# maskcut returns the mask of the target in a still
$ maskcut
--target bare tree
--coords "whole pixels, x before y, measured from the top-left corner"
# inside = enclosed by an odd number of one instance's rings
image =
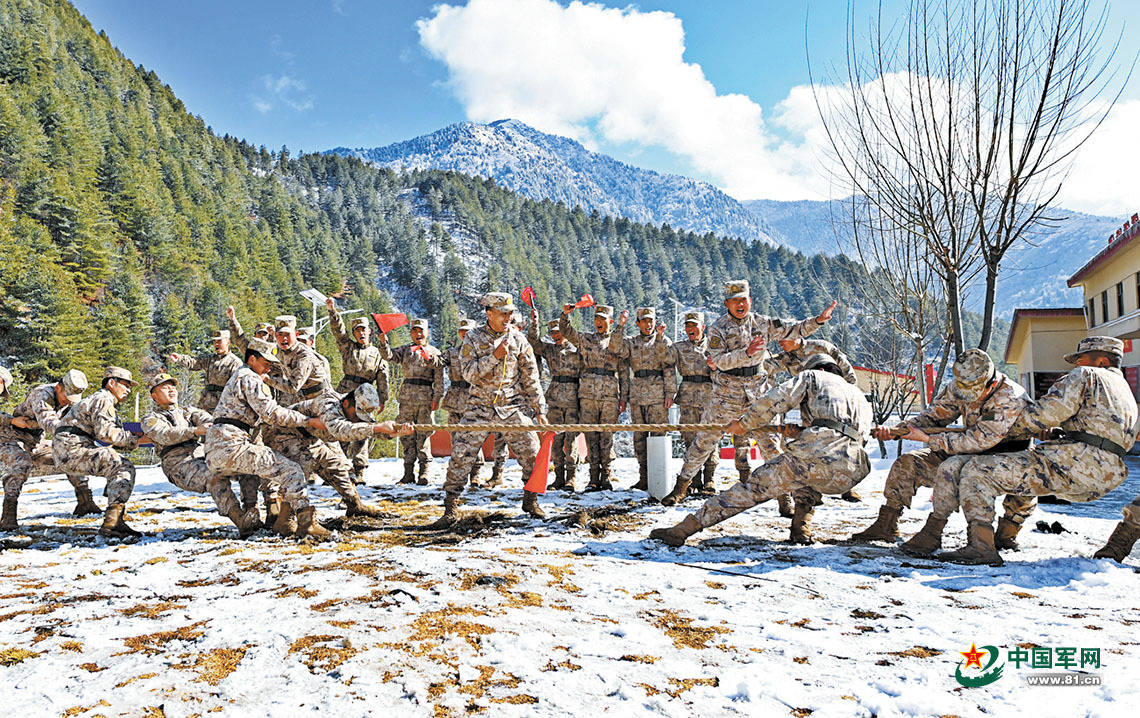
[[[894,327],[893,322],[881,319],[867,337],[864,346],[864,354],[877,370],[871,376],[869,398],[872,408],[872,420],[877,425],[885,424],[893,415],[903,416],[913,409],[919,398],[915,378],[921,371],[921,356],[913,353],[910,339],[901,335]],[[879,441],[880,457],[886,458],[885,442]]]

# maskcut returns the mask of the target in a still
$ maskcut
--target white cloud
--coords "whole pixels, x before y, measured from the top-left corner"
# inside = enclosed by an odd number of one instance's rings
[[[308,93],[305,83],[285,74],[277,76],[271,75],[263,75],[260,81],[265,93],[250,96],[250,100],[256,110],[262,114],[267,114],[277,108],[283,106],[298,112],[303,112],[311,109],[315,106],[314,97]]]
[[[1140,134],[1136,129],[1140,124],[1140,98],[1119,102],[1111,111],[1105,121],[1078,152],[1072,170],[1063,184],[1058,204],[1068,209],[1125,218],[1140,210],[1140,181],[1136,169],[1137,160],[1140,156]]]

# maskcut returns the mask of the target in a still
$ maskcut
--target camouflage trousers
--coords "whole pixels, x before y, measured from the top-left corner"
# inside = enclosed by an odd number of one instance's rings
[[[724,434],[721,430],[695,432],[695,438],[687,445],[684,463],[679,476],[679,481],[691,481],[701,469],[704,464],[710,460],[716,461],[720,441]],[[712,401],[702,411],[700,423],[719,424],[725,425],[739,418],[747,411],[749,405],[723,401],[714,394]],[[749,449],[749,436],[733,435],[732,441],[735,452],[735,464],[738,471],[750,470],[748,455]],[[765,452],[766,460],[770,453]]]
[[[1140,530],[1140,497],[1138,497],[1131,502],[1123,507],[1122,511],[1124,519],[1124,523],[1135,529]]]
[[[18,499],[29,476],[55,473],[57,469],[53,458],[51,441],[41,439],[29,452],[21,441],[11,440],[0,442],[0,485],[6,498]],[[65,475],[77,494],[89,492],[88,480],[86,475]]]
[[[420,468],[425,470],[431,459],[428,452],[429,432],[417,432],[412,435],[401,439],[402,446],[403,461],[404,465],[415,464],[418,460]],[[395,421],[399,423],[432,424],[432,412],[429,403],[417,403],[405,402],[400,404]]]
[[[307,475],[316,475],[332,488],[350,504],[359,503],[359,496],[352,479],[352,464],[342,451],[340,443],[331,443],[303,436],[297,436],[279,442],[275,447],[285,456],[301,465]]]
[[[945,518],[958,509],[956,488],[961,467],[970,459],[979,455],[964,455],[950,456],[941,451],[925,448],[903,454],[895,461],[890,470],[884,487],[885,504],[898,509],[909,509],[919,487],[935,487],[935,496],[941,495],[940,505],[935,505],[932,513],[938,518]],[[1020,525],[1033,513],[1037,504],[1036,497],[1007,494],[1002,502],[1006,518]]]
[[[705,406],[703,405],[681,405],[679,413],[681,424],[691,424],[700,423]],[[698,432],[682,432],[681,437],[686,453],[693,444]],[[719,460],[719,452],[713,451],[709,456],[704,463],[705,467],[714,470]]]
[[[617,423],[619,418],[619,403],[617,398],[594,399],[580,396],[579,401],[580,423],[589,424],[608,424]],[[586,432],[585,436],[588,449],[588,458],[592,467],[600,467],[607,470],[613,458],[613,448],[614,434],[606,432]]]
[[[987,455],[964,455],[950,458],[959,465],[939,472],[934,488],[933,515],[946,518],[960,506],[968,522],[994,523],[994,500],[1005,493],[1030,498],[1042,495],[1053,495],[1070,501],[1083,502],[1093,501],[1116,488],[1127,478],[1127,468],[1122,459],[1107,451],[1077,442],[1049,441],[1025,451]]]
[[[192,453],[181,456],[172,456],[163,460],[161,465],[164,473],[171,483],[182,490],[194,493],[208,493],[212,498],[220,515],[227,516],[233,511],[239,509],[239,502],[232,489],[230,479],[211,471],[206,464],[204,450],[200,446]]]
[[[452,434],[452,454],[448,465],[444,488],[446,494],[459,494],[464,490],[488,433],[480,431],[457,431]],[[531,476],[539,446],[537,432],[512,432],[506,435],[503,445],[513,451],[522,469],[524,483]],[[512,410],[483,406],[473,406],[469,404],[461,420],[460,424],[481,423],[502,423],[531,425],[532,421],[517,408]]]
[[[357,473],[362,475],[367,468],[369,463],[370,445],[370,440],[365,439],[363,440],[348,442],[341,442],[340,447],[344,456],[350,460],[352,472]]]
[[[133,490],[135,479],[135,466],[111,446],[95,446],[90,442],[72,434],[57,434],[52,442],[53,457],[56,465],[61,472],[69,476],[99,476],[105,478],[107,482],[104,489],[104,494],[110,504],[126,504]]]
[[[630,404],[629,410],[631,423],[644,423],[663,424],[668,422],[668,411],[663,404]],[[638,460],[639,466],[643,468],[647,466],[647,437],[652,436],[663,436],[665,432],[633,432],[633,442],[635,454]]]
[[[223,476],[254,475],[275,489],[277,493],[297,511],[310,505],[305,479],[305,473],[301,466],[268,446],[253,443],[243,431],[235,427],[213,425],[208,432],[206,439],[206,464],[209,469]]]
[[[753,470],[747,479],[710,498],[694,515],[702,528],[719,523],[747,509],[785,494],[793,494],[798,505],[802,502],[809,506],[819,503],[823,494],[843,494],[857,484],[870,472],[870,462],[861,445],[824,429],[787,443],[785,451]]]
[[[551,456],[553,465],[557,467],[565,467],[566,471],[572,476],[576,469],[578,459],[577,434],[568,432],[564,432],[556,435],[553,440]],[[551,424],[566,423],[579,423],[579,412],[577,406],[564,407],[551,404],[548,408],[547,417]]]

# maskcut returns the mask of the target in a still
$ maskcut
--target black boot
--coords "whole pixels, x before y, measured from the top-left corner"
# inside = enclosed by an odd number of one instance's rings
[[[648,491],[648,468],[646,464],[639,461],[639,480],[632,488],[633,490]]]
[[[404,475],[398,483],[401,484],[415,484],[415,463],[404,463]]]

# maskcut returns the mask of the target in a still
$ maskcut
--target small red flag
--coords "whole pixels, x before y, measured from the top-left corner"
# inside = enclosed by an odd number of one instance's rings
[[[589,294],[583,294],[581,298],[574,306],[576,308],[583,308],[595,306],[595,301],[593,297]]]
[[[422,345],[414,345],[412,351],[420,355],[425,362],[430,363],[431,359],[430,357]]]
[[[533,289],[529,285],[522,290],[521,295],[522,301],[532,308],[534,308],[534,304],[535,294]]]
[[[524,487],[525,490],[533,493],[544,494],[547,486],[550,460],[555,432],[550,431],[542,433],[540,438],[541,444],[537,454],[531,476]]]
[[[384,314],[373,313],[372,316],[382,333],[386,334],[391,331],[397,328],[408,324],[408,319],[406,315],[402,313]]]

